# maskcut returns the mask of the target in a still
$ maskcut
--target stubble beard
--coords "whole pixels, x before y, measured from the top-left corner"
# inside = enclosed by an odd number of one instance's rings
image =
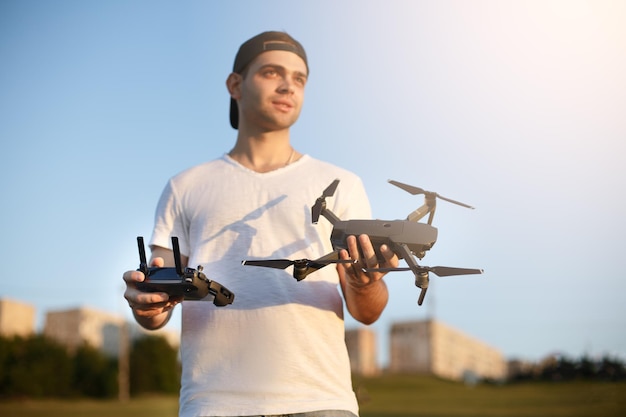
[[[299,117],[300,112],[299,111],[292,113],[286,114],[276,113],[276,111],[261,111],[258,115],[257,123],[264,131],[268,132],[275,131],[284,130],[288,129],[295,124]]]

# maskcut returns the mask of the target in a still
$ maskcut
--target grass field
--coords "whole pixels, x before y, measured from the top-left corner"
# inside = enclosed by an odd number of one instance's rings
[[[459,417],[487,416],[544,417],[558,416],[577,417],[626,417],[626,383],[577,382],[567,383],[531,383],[499,386],[489,385],[466,386],[462,384],[425,377],[405,376],[385,376],[371,379],[356,378],[354,382],[361,404],[361,417],[404,417],[408,416]],[[29,400],[0,402],[0,417],[32,417],[36,416],[57,417],[169,417],[177,415],[177,397],[158,396],[132,399],[128,402],[84,400],[67,401],[57,400]]]
[[[355,386],[361,402],[361,417],[370,417],[431,416],[436,417],[506,416],[524,417],[528,416],[609,417],[626,416],[626,383],[575,382],[567,383],[533,383],[502,385],[485,385],[467,386],[460,383],[439,380],[426,377],[404,376],[391,376],[373,379],[355,380]]]

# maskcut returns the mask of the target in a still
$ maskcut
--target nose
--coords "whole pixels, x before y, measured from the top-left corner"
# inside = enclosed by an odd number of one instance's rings
[[[294,82],[289,79],[289,77],[282,77],[279,85],[277,89],[278,92],[282,94],[292,94],[294,91]]]

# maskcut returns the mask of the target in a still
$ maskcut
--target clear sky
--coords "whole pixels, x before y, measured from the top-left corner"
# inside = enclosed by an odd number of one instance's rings
[[[286,30],[306,46],[311,71],[303,113],[291,136],[297,149],[349,169],[363,177],[376,218],[400,219],[422,204],[422,200],[386,183],[388,178],[408,183],[475,206],[474,211],[440,202],[435,219],[440,238],[422,264],[485,268],[482,276],[431,278],[431,286],[423,307],[416,306],[418,291],[409,272],[387,274],[391,302],[374,328],[381,340],[382,359],[390,323],[433,316],[501,350],[509,358],[537,359],[557,351],[571,356],[611,354],[626,358],[626,277],[624,272],[626,219],[626,3],[622,1],[391,1],[126,1],[0,1],[0,188],[2,200],[0,255],[3,260],[0,295],[36,305],[40,319],[46,311],[86,306],[130,316],[123,294],[122,272],[138,266],[136,235],[150,236],[155,205],[167,178],[189,166],[221,156],[233,146],[236,133],[228,124],[228,95],[224,84],[239,44],[263,30]]]

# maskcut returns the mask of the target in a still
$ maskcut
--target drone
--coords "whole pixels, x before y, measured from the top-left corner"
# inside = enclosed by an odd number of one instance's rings
[[[299,282],[309,274],[331,263],[356,263],[355,260],[339,260],[339,250],[347,249],[346,238],[351,235],[368,235],[375,249],[378,260],[382,263],[384,259],[379,249],[382,244],[387,245],[399,259],[404,259],[408,267],[384,268],[362,268],[366,272],[412,271],[415,277],[415,285],[421,290],[417,301],[418,305],[422,305],[429,285],[429,271],[440,277],[459,275],[482,274],[482,269],[461,268],[440,266],[431,267],[419,265],[416,258],[421,260],[436,242],[438,231],[432,224],[438,199],[473,210],[472,206],[444,197],[436,193],[392,180],[387,181],[413,195],[424,195],[424,204],[412,212],[403,220],[378,220],[364,219],[342,220],[327,208],[326,199],[333,196],[340,181],[336,179],[327,187],[313,205],[311,211],[313,224],[318,224],[320,216],[325,217],[333,226],[330,239],[334,251],[315,260],[302,259],[296,260],[278,259],[256,260],[244,260],[243,265],[268,267],[282,269],[294,265],[293,277]],[[428,219],[426,223],[418,222],[427,215]]]

